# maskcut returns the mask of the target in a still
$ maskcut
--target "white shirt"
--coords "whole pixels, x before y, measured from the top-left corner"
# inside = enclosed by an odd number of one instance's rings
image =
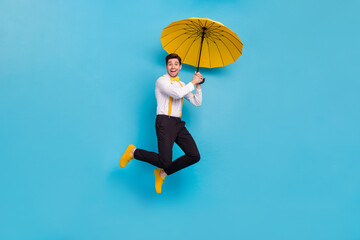
[[[183,100],[184,96],[191,103],[196,106],[200,106],[202,103],[202,92],[200,89],[196,89],[195,95],[192,91],[194,90],[194,86],[191,82],[186,84],[180,81],[172,81],[170,76],[167,72],[165,75],[159,78],[156,82],[155,90],[155,94],[157,101],[157,115],[169,115],[175,117],[181,117]]]

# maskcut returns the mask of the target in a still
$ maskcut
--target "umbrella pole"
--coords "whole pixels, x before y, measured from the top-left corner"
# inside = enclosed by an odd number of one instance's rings
[[[206,27],[201,28],[203,29],[201,43],[199,57],[198,61],[197,72],[199,72],[199,68],[201,56],[203,43],[205,33]]]
[[[199,57],[198,61],[197,72],[199,72],[199,68],[201,56],[203,43],[205,33],[206,27],[201,28],[203,29],[201,43]],[[203,81],[199,84],[203,84],[205,80],[205,78],[203,78]]]

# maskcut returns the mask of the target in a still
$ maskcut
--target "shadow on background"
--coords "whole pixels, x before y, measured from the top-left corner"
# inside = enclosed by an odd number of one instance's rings
[[[156,193],[155,188],[154,167],[149,164],[134,160],[123,169],[119,167],[110,172],[108,180],[113,191],[124,194],[130,194],[134,197],[141,203],[145,205],[151,204],[155,204],[158,202],[169,204],[178,202],[186,198],[195,194],[194,190],[191,186],[192,181],[197,181],[197,177],[193,173],[193,171],[179,172],[167,177],[165,181],[160,195]]]

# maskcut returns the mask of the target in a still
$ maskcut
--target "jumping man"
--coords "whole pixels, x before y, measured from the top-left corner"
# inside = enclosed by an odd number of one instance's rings
[[[151,152],[137,148],[133,145],[129,145],[120,160],[120,166],[123,168],[134,158],[151,164],[159,168],[154,170],[155,178],[155,184],[156,192],[160,195],[162,185],[166,176],[170,175],[199,161],[200,155],[195,142],[191,135],[185,127],[185,122],[181,120],[183,100],[184,97],[191,103],[196,106],[202,105],[202,93],[200,84],[204,78],[199,72],[195,72],[192,81],[187,84],[180,81],[178,76],[179,72],[182,67],[181,62],[181,58],[176,54],[169,54],[166,58],[166,65],[167,73],[156,81],[155,93],[157,101],[157,115],[155,125],[158,143],[158,153]],[[183,150],[185,154],[172,162],[172,150],[174,142]],[[193,92],[196,85],[196,90],[193,94]]]

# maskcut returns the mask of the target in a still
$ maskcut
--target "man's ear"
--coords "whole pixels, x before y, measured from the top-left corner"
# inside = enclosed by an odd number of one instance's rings
[[[178,70],[181,70],[182,66],[182,64],[180,64],[180,69]]]

